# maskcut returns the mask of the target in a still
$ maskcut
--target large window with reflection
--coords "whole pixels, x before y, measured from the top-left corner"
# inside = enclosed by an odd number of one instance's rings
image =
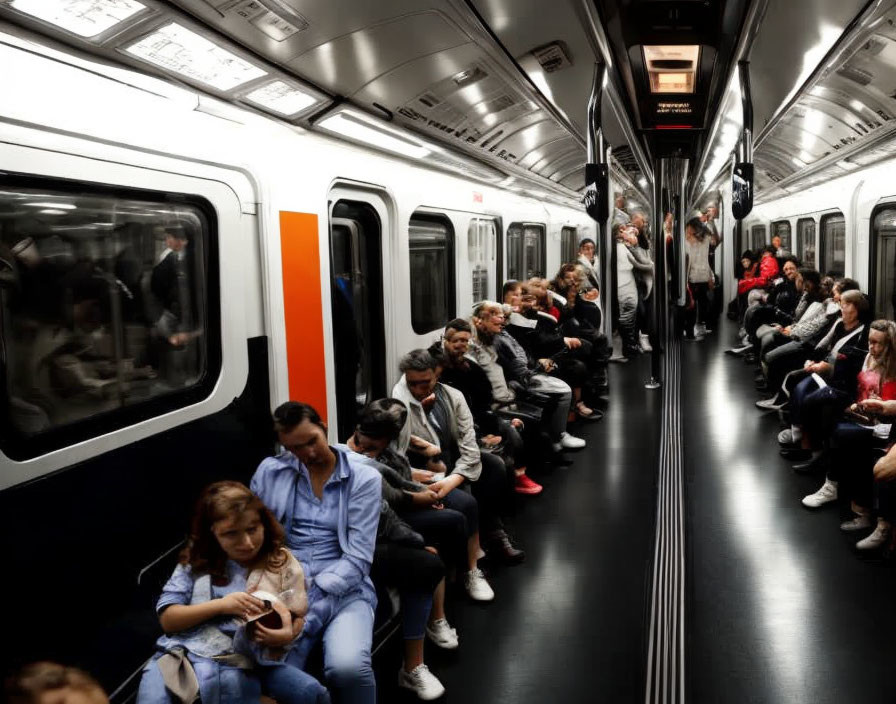
[[[409,228],[409,249],[412,329],[418,334],[425,334],[441,327],[455,316],[455,285],[454,232],[450,220],[444,215],[417,212],[411,217]]]
[[[821,216],[820,225],[820,239],[819,248],[821,252],[821,264],[820,271],[825,274],[841,278],[845,273],[845,255],[846,251],[845,232],[845,219],[841,212]]]
[[[206,201],[188,196],[108,188],[91,184],[9,177],[0,179],[0,335],[3,353],[0,359],[3,410],[0,419],[0,437],[4,451],[18,459],[72,444],[199,400],[210,392],[220,367],[217,293],[211,299],[215,238],[214,211]]]
[[[875,316],[896,320],[896,202],[877,206],[871,216],[871,292],[875,308]]]
[[[545,251],[546,237],[544,224],[538,223],[518,223],[510,223],[507,233],[507,242],[508,280],[524,280],[534,277],[544,277],[546,268],[545,261]]]
[[[798,220],[797,225],[797,248],[796,253],[803,266],[810,268],[816,268],[816,244],[815,240],[816,230],[816,224],[813,218],[803,218]]]
[[[781,240],[781,248],[785,251],[789,253],[793,252],[791,241],[791,223],[787,220],[772,222],[772,237],[778,236]]]

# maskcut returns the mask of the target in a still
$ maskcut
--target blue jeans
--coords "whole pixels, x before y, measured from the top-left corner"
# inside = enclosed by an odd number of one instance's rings
[[[260,666],[253,670],[246,670],[224,665],[202,658],[190,658],[200,684],[200,694],[203,704],[238,704],[248,701],[257,701],[262,692],[275,698],[279,704],[331,704],[327,690],[310,674],[286,664]],[[139,704],[172,704],[174,700],[166,689],[163,677],[156,663],[157,657],[145,667],[136,698]]]
[[[325,679],[338,704],[376,704],[376,685],[371,660],[374,613],[370,605],[355,592],[339,602],[334,609],[335,613],[325,625],[322,631]],[[287,663],[302,670],[309,651],[322,634],[318,633],[308,639],[302,638],[297,646],[287,656]]]
[[[247,701],[257,701],[261,693],[260,683],[256,678],[251,676],[251,671],[221,664],[205,658],[191,656],[190,659],[200,686],[200,696],[203,704],[240,704]],[[137,704],[173,704],[174,700],[169,693],[157,664],[158,658],[154,658],[144,669],[137,695]],[[307,700],[301,704],[313,702],[315,700]]]

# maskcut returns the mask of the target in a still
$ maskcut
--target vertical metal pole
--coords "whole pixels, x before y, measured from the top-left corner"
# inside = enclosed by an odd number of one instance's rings
[[[661,159],[655,163],[654,169],[653,196],[653,221],[654,281],[651,322],[651,335],[653,339],[651,357],[651,377],[644,387],[648,389],[657,389],[661,387],[661,347],[659,337],[659,332],[661,328],[661,318],[666,289],[664,259],[663,216],[664,218],[662,196],[667,160]]]
[[[616,289],[614,285],[615,251],[615,245],[609,218],[599,221],[598,226],[602,258],[600,260],[602,280],[601,285],[600,299],[602,303],[604,331],[611,345],[613,340],[614,298],[616,294]],[[608,200],[608,212],[612,213],[610,207],[612,203],[612,194],[610,188],[605,195]],[[611,147],[605,147],[605,161],[609,164],[612,151]]]

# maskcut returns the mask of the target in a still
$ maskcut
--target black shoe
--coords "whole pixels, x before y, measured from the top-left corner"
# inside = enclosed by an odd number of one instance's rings
[[[501,562],[508,565],[515,565],[524,561],[525,557],[525,552],[514,547],[511,542],[507,534],[503,529],[499,529],[490,534],[485,548],[488,556],[493,559],[497,558]]]
[[[811,451],[798,447],[794,447],[792,448],[783,448],[779,451],[782,457],[790,461],[803,462],[811,458]]]
[[[792,467],[795,472],[801,474],[812,474],[824,471],[825,463],[823,455],[818,455],[806,461],[795,464]]]

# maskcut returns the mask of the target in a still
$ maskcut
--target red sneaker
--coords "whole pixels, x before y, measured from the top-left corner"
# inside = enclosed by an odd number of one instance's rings
[[[535,482],[525,474],[516,475],[515,486],[515,492],[520,494],[535,495],[541,493],[543,489],[541,485]]]

